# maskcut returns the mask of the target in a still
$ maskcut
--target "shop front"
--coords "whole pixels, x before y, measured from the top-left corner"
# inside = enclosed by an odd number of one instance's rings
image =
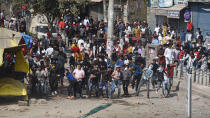
[[[183,29],[187,29],[186,28],[187,23],[184,20],[184,13],[185,5],[175,5],[169,8],[155,8],[156,10],[155,9],[156,20],[156,24],[160,25],[169,24],[175,29],[179,32]]]
[[[210,33],[210,21],[209,23],[210,15],[210,2],[201,3],[200,1],[200,3],[196,2],[190,2],[189,5],[190,9],[191,7],[192,13],[192,22],[195,30],[194,30],[195,32],[197,28],[200,28],[201,32],[202,30],[202,35],[206,36],[207,33]]]

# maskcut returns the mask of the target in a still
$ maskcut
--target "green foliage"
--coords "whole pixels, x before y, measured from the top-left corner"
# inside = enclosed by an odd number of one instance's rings
[[[60,2],[60,6],[59,7],[61,14],[65,15],[78,16],[80,15],[82,9],[84,9],[89,3],[88,1],[80,0],[73,0],[69,1],[66,1]]]

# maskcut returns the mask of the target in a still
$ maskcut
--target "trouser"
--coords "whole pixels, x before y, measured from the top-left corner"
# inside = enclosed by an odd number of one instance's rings
[[[140,92],[140,88],[145,84],[146,84],[147,92],[147,98],[149,98],[149,94],[150,84],[149,80],[142,79],[139,84],[138,87],[138,91],[137,89],[136,95],[138,96]]]
[[[76,98],[76,91],[75,93],[76,89],[76,80],[72,80],[74,81],[70,81],[69,84],[68,89],[67,87],[68,92],[68,96],[73,96],[73,94]]]
[[[109,96],[109,90],[108,92],[109,88],[108,90],[109,84],[109,83],[105,81],[101,81],[99,87],[99,94],[103,96],[104,96],[103,91],[103,87],[105,87],[106,95],[107,99]]]
[[[46,88],[47,86],[47,82],[45,81],[43,82],[38,82],[37,84],[37,88],[38,90],[37,91],[41,94],[47,94],[47,88]]]
[[[89,85],[89,96],[90,98],[92,93],[93,87],[95,89],[95,93],[98,98],[98,93],[99,89],[98,91],[99,85],[98,83],[94,83],[90,82]]]
[[[74,90],[74,94],[75,98],[76,96],[77,91],[80,95],[81,98],[82,96],[82,81],[78,81],[75,83],[76,89]]]
[[[166,66],[165,64],[166,68],[168,64],[172,64],[173,60],[169,60],[166,56],[165,60],[166,58]]]
[[[36,92],[36,88],[37,78],[33,76],[31,76],[32,80],[31,81],[31,94],[35,94]]]
[[[94,34],[90,33],[89,34],[89,38],[92,42],[92,35]]]
[[[58,87],[58,79],[55,77],[51,78],[50,77],[49,84],[50,82],[51,92],[53,92],[57,91]]]
[[[163,95],[167,95],[168,94],[167,90],[168,92],[168,82],[167,81],[163,81],[162,84],[162,91]]]
[[[180,63],[179,63],[181,67],[180,70],[180,75],[182,76],[183,75],[184,67],[184,61],[180,61]]]
[[[168,82],[168,93],[170,93],[171,88],[173,84],[173,78],[172,77],[168,77],[169,81]]]
[[[192,47],[192,42],[190,41],[188,41],[187,44],[190,50]]]
[[[125,95],[126,95],[130,94],[128,92],[129,80],[124,80],[122,81],[123,85],[123,90]]]
[[[151,81],[153,88],[154,90],[155,87],[156,81],[157,77],[156,79],[157,75],[155,74],[153,74]]]
[[[71,43],[72,45],[72,41],[69,37],[67,44],[67,45],[69,48]]]
[[[137,75],[133,77],[132,86],[133,90],[135,85],[136,84],[136,86],[135,90],[137,91],[139,83],[141,79],[141,75]],[[136,83],[134,82],[136,81]]]
[[[119,80],[112,80],[112,86],[110,98],[112,98],[115,91],[115,88],[118,88],[118,97],[120,97],[121,89],[120,84],[121,86],[121,81]]]
[[[159,80],[157,82],[157,91],[161,88],[162,82],[163,81]]]
[[[64,76],[63,75],[65,74],[61,73],[59,77],[60,79],[60,83],[63,88],[63,82]]]
[[[87,96],[89,93],[89,84],[90,84],[88,80],[89,76],[86,76],[82,81],[82,86],[83,90],[87,90],[86,91]]]

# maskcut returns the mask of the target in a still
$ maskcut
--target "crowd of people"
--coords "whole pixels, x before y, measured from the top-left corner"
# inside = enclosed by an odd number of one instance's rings
[[[13,16],[11,18],[7,18],[4,11],[2,11],[0,15],[0,26],[3,27],[7,28],[11,30],[13,30],[19,32],[26,32],[26,17],[19,17],[21,16],[17,17]]]
[[[173,85],[173,77],[174,67],[181,65],[181,75],[186,68],[188,73],[191,73],[193,67],[204,71],[210,68],[209,63],[209,53],[208,46],[204,46],[210,37],[203,37],[199,28],[196,34],[193,33],[193,27],[191,23],[188,23],[186,31],[178,32],[168,24],[158,25],[153,32],[145,21],[141,22],[124,23],[122,20],[114,21],[114,33],[115,39],[113,40],[112,55],[109,57],[106,50],[107,34],[108,26],[106,22],[102,21],[96,21],[91,17],[86,17],[82,20],[80,20],[59,18],[55,20],[54,24],[60,31],[56,40],[52,40],[49,32],[47,36],[40,39],[33,37],[33,42],[30,47],[24,50],[24,53],[27,57],[29,62],[29,66],[32,71],[30,75],[31,81],[31,92],[32,94],[36,93],[44,95],[51,95],[62,94],[59,90],[59,86],[64,86],[63,81],[66,77],[70,83],[67,88],[69,100],[77,98],[77,92],[82,99],[84,94],[88,95],[90,97],[94,95],[98,97],[114,98],[114,94],[116,87],[118,90],[117,98],[121,97],[121,85],[124,93],[123,96],[128,97],[134,94],[129,92],[129,87],[135,90],[135,95],[138,96],[143,85],[146,84],[147,94],[147,98],[149,98],[150,87],[150,83],[152,84],[152,88],[157,92],[162,88],[161,96],[165,97],[170,96],[170,92]],[[150,44],[155,44],[159,46],[157,54],[152,63],[147,63],[146,52],[146,45]]]

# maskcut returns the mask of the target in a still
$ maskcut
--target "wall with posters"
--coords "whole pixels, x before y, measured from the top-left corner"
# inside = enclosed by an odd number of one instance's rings
[[[159,3],[158,1],[160,0],[150,0],[150,7],[154,7],[154,8],[159,6],[158,2]]]

